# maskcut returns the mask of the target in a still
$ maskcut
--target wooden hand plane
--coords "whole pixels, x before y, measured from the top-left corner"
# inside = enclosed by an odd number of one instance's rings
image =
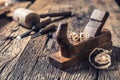
[[[59,25],[56,34],[57,32],[56,37],[57,43],[59,44],[60,50],[57,52],[49,55],[49,60],[51,64],[61,69],[65,69],[75,64],[80,62],[81,59],[89,55],[90,53],[93,49],[98,47],[99,48],[110,49],[112,45],[111,36],[111,35],[110,31],[106,29],[102,29],[103,26],[106,20],[109,15],[108,16],[108,12],[103,11],[99,10],[96,10],[93,12],[94,14],[97,13],[97,17],[93,17],[93,14],[92,14],[91,18],[92,17],[89,21],[84,30],[83,33],[85,33],[89,34],[90,37],[93,37],[83,41],[78,42],[80,43],[75,44],[70,42],[67,37],[67,30],[68,24],[67,22],[61,23]]]

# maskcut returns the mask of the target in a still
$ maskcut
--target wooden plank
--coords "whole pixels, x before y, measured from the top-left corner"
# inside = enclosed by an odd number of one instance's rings
[[[13,21],[10,22],[5,25],[2,25],[1,29],[0,30],[0,35],[3,37],[5,37],[2,44],[0,46],[0,78],[3,80],[7,79],[9,74],[11,73],[13,67],[16,63],[19,57],[22,53],[27,44],[29,40],[29,38],[21,40],[15,40],[17,39],[12,40],[8,39],[6,41],[6,37],[13,37],[17,36],[17,35],[27,31],[28,30],[24,29],[20,26],[17,25],[19,24]],[[28,3],[22,3],[18,5],[20,6],[16,5],[13,7],[17,8],[20,7],[24,7],[24,8],[30,4],[30,2],[26,2]],[[20,29],[15,32],[11,31],[16,28],[17,27]],[[4,21],[8,20],[7,19],[7,18],[3,20]]]
[[[0,75],[2,80],[6,79],[11,80],[15,79],[18,80],[28,79],[29,80],[70,80],[102,80],[104,79],[109,80],[114,78],[117,80],[119,80],[120,69],[119,66],[119,49],[120,45],[119,36],[119,18],[120,20],[119,12],[120,14],[119,8],[115,3],[114,1],[110,0],[84,0],[67,0],[63,1],[59,0],[36,0],[36,2],[29,8],[36,11],[39,10],[38,13],[56,12],[60,11],[71,10],[75,13],[76,17],[72,17],[72,18],[67,20],[69,23],[69,33],[72,31],[80,32],[83,29],[87,22],[93,10],[93,9],[97,8],[99,9],[108,10],[111,14],[109,15],[111,15],[109,19],[105,25],[106,28],[110,29],[111,33],[112,31],[113,39],[113,46],[116,46],[113,48],[114,52],[113,56],[114,56],[118,59],[114,59],[116,60],[115,63],[118,63],[114,66],[118,66],[118,69],[113,71],[104,71],[98,70],[92,67],[91,66],[88,61],[87,59],[83,59],[80,63],[64,71],[62,71],[56,68],[49,64],[48,58],[48,54],[50,54],[55,52],[58,50],[58,46],[56,42],[55,38],[54,38],[48,41],[46,36],[41,36],[32,40],[28,44],[25,42],[28,42],[30,40],[26,38],[20,41],[8,41],[8,44],[5,42],[4,46],[2,50],[7,54],[7,53],[12,54],[14,55],[13,58],[10,59],[7,55],[5,59],[2,58],[1,60],[3,61],[5,60],[4,64],[1,64],[0,69]],[[7,33],[3,30],[5,29],[9,34],[4,34],[7,35],[5,36],[10,35],[11,28],[9,29],[10,26],[7,26],[10,24],[8,24],[0,31],[3,33]],[[14,35],[14,36],[23,32],[27,30],[23,29],[20,28],[20,31],[11,34]],[[16,53],[17,56],[16,57],[14,54],[15,49],[18,49],[15,53]],[[13,26],[14,26],[15,23],[14,22],[10,25]],[[17,46],[17,48],[11,47],[13,46]],[[26,49],[23,52],[23,48],[24,48]],[[28,46],[25,48],[25,46],[26,44]],[[10,53],[9,50],[11,50],[12,52]],[[8,57],[10,60],[7,61]],[[20,50],[19,47],[20,45],[21,49]],[[22,45],[20,44],[24,44],[24,45],[21,46]],[[14,44],[10,43],[13,42]],[[6,43],[7,46],[5,46]],[[111,7],[112,5],[112,9]],[[19,56],[18,54],[19,52]]]

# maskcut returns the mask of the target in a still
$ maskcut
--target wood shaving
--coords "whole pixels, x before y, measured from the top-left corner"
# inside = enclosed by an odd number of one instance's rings
[[[77,42],[88,40],[90,38],[88,34],[84,34],[82,33],[78,34],[74,32],[73,32],[69,34],[69,37],[72,41]]]
[[[89,61],[92,66],[98,69],[104,69],[108,68],[111,64],[111,58],[109,54],[110,52],[111,54],[112,50],[108,51],[110,50],[105,50],[101,48],[96,48],[90,53],[89,57]]]
[[[73,41],[76,42],[80,41],[80,38],[78,34],[74,32],[73,32],[69,34],[69,38]]]
[[[87,34],[80,33],[80,40],[83,41],[87,40],[91,37]]]

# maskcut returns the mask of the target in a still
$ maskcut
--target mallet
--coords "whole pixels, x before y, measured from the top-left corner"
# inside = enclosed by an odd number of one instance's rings
[[[17,36],[18,39],[20,39],[24,37],[29,35],[31,32],[37,30],[35,29],[40,29],[43,28],[44,25],[44,27],[52,22],[51,19],[46,20],[44,24],[43,22],[43,26],[41,22],[40,24],[40,18],[43,17],[41,18],[45,17],[49,16],[47,17],[51,16],[49,17],[53,17],[57,16],[55,17],[60,16],[70,16],[71,14],[71,12],[69,11],[62,12],[56,13],[50,13],[38,15],[38,14],[31,10],[22,8],[19,8],[15,10],[13,14],[13,19],[24,27],[29,29],[33,29],[21,35]],[[39,23],[40,25],[38,25]],[[39,26],[39,28],[37,27]]]

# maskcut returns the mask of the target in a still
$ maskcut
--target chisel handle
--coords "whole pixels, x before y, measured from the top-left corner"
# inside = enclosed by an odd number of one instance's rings
[[[52,13],[40,14],[40,16],[39,14],[40,18],[44,18],[50,16],[48,17],[53,17],[66,16],[71,16],[72,12],[70,11],[66,11],[64,12]]]
[[[48,25],[47,27],[40,29],[40,31],[32,36],[30,37],[33,38],[34,38],[42,35],[48,33],[48,32],[56,29],[57,27],[57,26],[53,24],[54,25]]]

